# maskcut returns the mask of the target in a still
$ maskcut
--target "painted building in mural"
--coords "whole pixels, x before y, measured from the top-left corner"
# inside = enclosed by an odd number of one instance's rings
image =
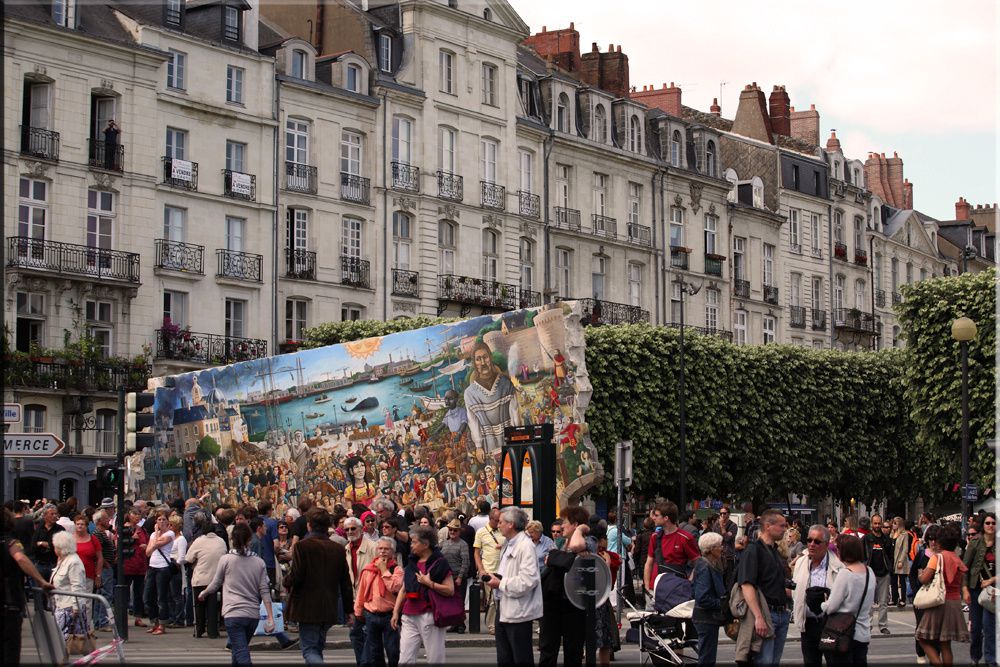
[[[505,426],[553,424],[553,447],[558,448],[555,485],[560,504],[573,501],[599,481],[602,472],[587,434],[585,411],[590,398],[578,304],[564,301],[537,309],[508,312],[173,376],[156,389],[157,447],[144,453],[143,465],[132,471],[141,498],[210,494],[213,504],[270,501],[292,507],[305,495],[324,506],[368,504],[377,496],[386,496],[403,505],[424,504],[439,514],[450,507],[471,511],[480,496],[499,502],[499,462]]]

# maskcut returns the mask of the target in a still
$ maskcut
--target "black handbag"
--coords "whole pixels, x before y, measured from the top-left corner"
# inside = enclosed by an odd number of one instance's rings
[[[820,636],[819,649],[825,653],[844,654],[848,653],[851,649],[857,619],[863,608],[869,584],[869,575],[867,567],[865,584],[858,610],[854,613],[846,612],[838,612],[827,616]]]

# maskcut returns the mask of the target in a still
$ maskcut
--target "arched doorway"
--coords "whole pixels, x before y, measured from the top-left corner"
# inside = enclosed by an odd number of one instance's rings
[[[27,500],[33,502],[45,497],[45,480],[40,478],[32,477],[21,477],[19,481],[19,485],[15,492],[15,497],[20,500]]]

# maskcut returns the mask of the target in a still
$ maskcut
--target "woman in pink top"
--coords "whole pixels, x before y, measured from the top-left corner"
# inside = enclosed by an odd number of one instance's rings
[[[916,630],[915,635],[931,664],[949,666],[953,665],[953,657],[951,645],[952,641],[969,642],[968,627],[962,610],[961,593],[963,575],[968,569],[954,551],[959,542],[960,532],[957,525],[949,524],[942,527],[936,543],[938,547],[937,551],[930,556],[927,567],[918,573],[918,578],[923,585],[929,583],[938,569],[942,570],[945,586],[945,600],[943,604],[925,610]]]
[[[75,537],[77,544],[77,554],[84,565],[86,576],[91,586],[89,593],[99,589],[102,583],[101,574],[104,568],[104,560],[100,543],[97,538],[89,533],[87,516],[81,513],[74,517]]]

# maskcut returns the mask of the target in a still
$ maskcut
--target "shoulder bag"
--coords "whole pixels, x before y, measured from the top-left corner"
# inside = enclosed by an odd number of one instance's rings
[[[178,563],[165,555],[161,549],[157,548],[156,550],[167,563],[168,565],[168,570],[170,575],[173,576],[180,572],[180,568]]]
[[[977,600],[980,606],[992,613],[996,614],[996,588],[992,585],[984,586],[978,596]]]
[[[945,563],[943,554],[937,554],[938,565],[931,581],[922,585],[914,596],[913,605],[916,609],[929,609],[944,604],[945,598],[945,584],[943,571]]]
[[[433,616],[434,626],[442,628],[447,628],[465,623],[465,611],[464,596],[458,594],[457,587],[455,593],[451,596],[445,596],[435,592],[432,588],[428,588],[429,599]],[[437,561],[427,568],[429,575],[433,565],[437,565]]]
[[[828,615],[822,630],[819,643],[819,649],[825,653],[845,654],[850,651],[854,635],[857,618],[863,608],[869,585],[870,577],[868,568],[865,567],[865,584],[857,612],[839,612]]]

